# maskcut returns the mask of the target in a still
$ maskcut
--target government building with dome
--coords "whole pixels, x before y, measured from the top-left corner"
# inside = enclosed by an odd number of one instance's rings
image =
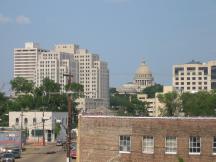
[[[135,94],[140,92],[147,87],[154,85],[154,79],[150,69],[147,64],[146,64],[144,60],[143,60],[140,65],[137,69],[134,76],[133,82],[129,82],[117,88],[117,90],[119,93],[126,94]]]

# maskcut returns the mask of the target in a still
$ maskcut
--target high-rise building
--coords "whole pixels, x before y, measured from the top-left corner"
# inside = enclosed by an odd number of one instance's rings
[[[208,91],[216,88],[216,61],[210,61],[207,63],[203,63],[192,60],[191,62],[185,64],[175,65],[173,67],[173,86],[177,91],[184,92],[196,92],[204,90]]]
[[[66,79],[62,74],[72,74],[73,76],[72,81],[79,83],[84,86],[84,93],[86,98],[93,99],[91,102],[96,104],[93,105],[108,107],[109,105],[109,73],[108,66],[106,62],[100,60],[99,55],[91,53],[86,49],[80,49],[78,45],[72,44],[61,44],[55,45],[54,49],[51,51],[40,49],[39,45],[35,43],[25,43],[25,48],[18,48],[14,49],[14,77],[20,76],[32,81],[39,87],[42,83],[43,79],[47,77],[62,85],[62,90],[64,90],[63,88],[66,83]]]
[[[80,49],[78,45],[68,44],[60,44],[55,46],[55,51],[71,53],[69,54],[74,55],[74,58],[78,63],[79,72],[78,81],[84,88],[84,93],[86,98],[91,98],[95,100],[97,104],[102,103],[98,105],[102,105],[108,108],[109,104],[109,73],[108,66],[106,62],[100,60],[99,56],[96,54],[91,53],[86,49]]]
[[[14,78],[18,77],[22,77],[30,81],[33,81],[35,84],[36,78],[36,67],[38,58],[40,54],[41,53],[46,51],[48,50],[42,49],[41,49],[38,43],[28,42],[26,42],[24,48],[15,48],[14,51]]]
[[[37,67],[36,80],[36,86],[38,87],[43,84],[42,83],[45,78],[48,78],[52,80],[61,85],[62,91],[64,91],[64,87],[67,83],[67,78],[62,75],[65,74],[72,74],[73,76],[72,81],[74,82],[78,82],[78,68],[77,63],[74,59],[73,55],[66,53],[53,51],[49,51],[51,52],[45,52],[41,53],[38,59]]]

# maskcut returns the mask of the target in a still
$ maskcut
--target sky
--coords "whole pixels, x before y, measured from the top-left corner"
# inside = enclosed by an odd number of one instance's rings
[[[172,84],[172,64],[182,64],[194,60],[205,62],[216,59],[216,0],[0,0],[0,90],[9,91],[9,82],[13,77],[13,49],[16,48],[24,47],[24,43],[29,41],[38,42],[42,48],[48,49],[52,49],[55,44],[64,43],[72,43],[77,44],[82,48],[87,48],[90,52],[99,54],[102,60],[108,62],[110,73],[110,87],[116,87],[122,84],[133,80],[134,74],[143,58],[152,71],[156,83],[167,85]]]

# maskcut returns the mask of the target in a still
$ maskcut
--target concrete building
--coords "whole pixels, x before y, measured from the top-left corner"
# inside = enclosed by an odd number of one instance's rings
[[[143,60],[140,65],[136,71],[134,78],[134,82],[138,87],[140,90],[140,91],[146,88],[147,87],[154,85],[154,80],[151,72],[149,67],[148,66],[145,62],[144,60]]]
[[[137,94],[137,99],[141,101],[146,103],[147,105],[148,115],[152,117],[155,117],[162,116],[164,108],[164,104],[159,101],[159,97],[157,97],[161,94],[164,94],[175,91],[173,87],[171,86],[163,86],[163,92],[160,92],[156,93],[154,98],[149,98],[147,94]]]
[[[144,60],[143,60],[140,65],[137,69],[134,75],[134,79],[133,82],[131,82],[124,84],[116,89],[121,94],[135,94],[140,92],[147,87],[155,85],[154,84],[154,79],[150,69],[147,64],[146,64]]]
[[[173,76],[172,83],[176,90],[182,92],[196,92],[204,90],[207,91],[211,90],[216,88],[216,61],[209,61],[208,63],[204,63],[198,62],[193,60],[193,61],[190,62],[186,64],[174,65],[173,68]]]
[[[40,48],[39,44],[37,43],[30,42],[26,42],[24,48],[15,48],[14,51],[14,78],[18,77],[22,77],[26,79],[35,83],[36,81],[36,68],[39,55],[43,52],[47,51],[47,50]]]
[[[56,83],[59,83],[61,86],[63,92],[65,89],[64,87],[67,83],[67,78],[62,75],[65,74],[71,74],[73,75],[72,82],[78,82],[78,65],[76,61],[74,59],[73,55],[66,53],[55,51],[52,51],[48,52],[42,52],[38,59],[36,72],[36,86],[38,87],[42,85],[43,81],[44,78],[48,78],[52,80]]]
[[[45,141],[50,142],[54,142],[55,140],[55,133],[54,131],[56,123],[56,120],[61,120],[62,122],[60,136],[65,137],[66,135],[66,133],[64,129],[67,125],[67,112],[44,112],[44,118],[43,116],[43,112],[39,112],[35,111],[36,112],[9,112],[9,127],[13,127],[19,129],[24,128],[22,129],[27,129],[29,133],[28,142],[35,142],[42,141],[43,129],[43,124],[42,119],[45,119],[45,125],[44,123],[45,129]]]
[[[162,118],[160,117],[156,118],[148,117],[127,117],[105,116],[79,116],[78,143],[78,155],[77,162],[84,162],[90,161],[99,162],[165,162],[179,162],[178,157],[180,157],[186,162],[212,162],[216,161],[216,118],[208,118],[196,117],[198,118],[182,117],[177,118],[171,117]]]
[[[100,100],[102,104],[102,105],[99,106],[109,107],[109,75],[108,64],[105,62],[100,60],[99,55],[91,53],[86,49],[80,49],[78,45],[68,44],[60,44],[55,46],[55,51],[64,52],[70,53],[70,54],[74,55],[74,59],[78,62],[79,71],[79,75],[78,80],[80,84],[84,86],[84,93],[86,98],[91,98],[96,100],[96,101]]]

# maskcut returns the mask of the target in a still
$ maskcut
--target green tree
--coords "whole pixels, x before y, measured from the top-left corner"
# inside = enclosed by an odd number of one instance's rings
[[[181,98],[182,100],[183,109],[185,113],[185,115],[190,116],[215,116],[216,102],[216,95],[213,90],[212,92],[200,91],[201,92],[193,93],[186,93],[182,94]]]
[[[180,97],[178,93],[176,92],[169,92],[171,93],[161,94],[158,95],[159,101],[163,103],[164,105],[163,110],[162,108],[162,112],[163,116],[178,116],[180,111],[181,111],[182,108],[181,103]]]
[[[7,125],[8,121],[8,116],[5,115],[8,113],[8,109],[7,104],[8,100],[6,96],[5,98],[5,94],[2,92],[0,92],[0,126],[7,126],[8,124]]]
[[[122,115],[133,116],[147,116],[147,112],[146,103],[144,103],[138,100],[136,96],[128,95],[116,95],[114,96],[110,96],[110,100],[111,110],[117,111],[117,115],[124,116]]]
[[[148,87],[143,90],[143,93],[147,94],[149,98],[154,98],[155,97],[155,93],[158,92],[163,92],[163,86],[159,84],[155,84],[155,85]]]
[[[33,82],[29,81],[24,78],[20,77],[17,77],[12,80],[10,82],[12,90],[16,91],[14,92],[17,93],[31,93],[33,90],[34,86]]]

